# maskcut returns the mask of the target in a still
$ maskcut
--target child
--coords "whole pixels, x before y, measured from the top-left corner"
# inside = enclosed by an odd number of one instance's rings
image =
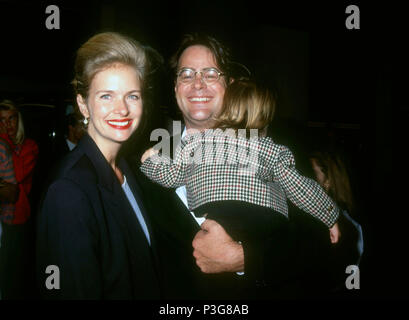
[[[337,241],[338,231],[336,223],[340,211],[334,202],[315,181],[302,176],[296,171],[294,158],[289,148],[274,143],[270,137],[254,137],[254,131],[261,130],[264,136],[267,126],[272,120],[275,106],[274,101],[269,91],[258,88],[254,83],[246,81],[235,81],[226,88],[222,110],[215,120],[214,128],[202,132],[188,133],[182,140],[177,149],[173,160],[150,149],[143,154],[141,170],[152,180],[166,187],[173,188],[186,185],[189,209],[197,216],[205,216],[219,222],[236,241],[248,240],[252,237],[263,237],[271,228],[271,224],[288,217],[287,197],[300,208],[319,219],[330,228],[332,243]]]

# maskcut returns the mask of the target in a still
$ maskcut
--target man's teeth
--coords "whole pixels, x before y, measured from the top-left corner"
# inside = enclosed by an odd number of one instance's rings
[[[199,102],[203,102],[210,101],[210,98],[202,97],[197,97],[189,99],[192,101]]]
[[[108,123],[116,126],[125,126],[129,124],[129,121],[121,122],[112,121],[108,121]]]

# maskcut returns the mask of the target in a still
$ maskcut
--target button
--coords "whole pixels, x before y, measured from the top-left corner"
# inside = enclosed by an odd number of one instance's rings
[[[194,153],[193,151],[190,153],[190,157],[194,157]]]
[[[334,209],[333,205],[330,205],[328,208],[328,212],[332,211]]]

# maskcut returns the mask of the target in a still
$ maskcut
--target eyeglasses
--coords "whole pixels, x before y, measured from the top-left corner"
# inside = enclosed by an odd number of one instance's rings
[[[200,71],[196,71],[192,69],[188,68],[182,68],[182,69],[178,71],[177,76],[178,81],[185,84],[189,84],[193,82],[196,78],[197,73],[201,74],[201,79],[207,84],[211,84],[217,82],[224,74],[218,71],[217,69],[213,68],[207,68],[203,69]]]

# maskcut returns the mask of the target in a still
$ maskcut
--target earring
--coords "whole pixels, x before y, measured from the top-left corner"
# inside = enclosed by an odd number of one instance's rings
[[[85,125],[87,125],[89,122],[87,118],[84,118],[83,123]]]

